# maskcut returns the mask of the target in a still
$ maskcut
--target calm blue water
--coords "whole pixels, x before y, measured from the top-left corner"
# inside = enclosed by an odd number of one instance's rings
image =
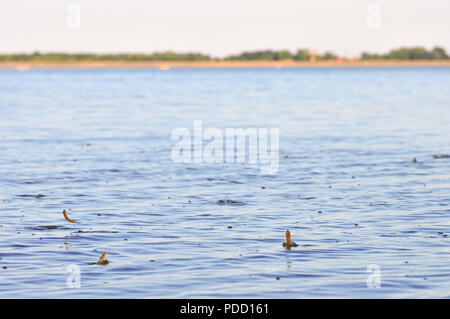
[[[434,154],[450,154],[450,69],[412,69],[406,69],[154,70],[0,70],[0,297],[54,298],[237,297],[307,298],[314,297],[378,298],[409,297],[450,297],[450,158],[434,159]],[[229,128],[280,128],[280,165],[276,175],[264,175],[251,164],[176,164],[170,159],[172,130],[179,127],[193,129],[194,120],[202,120],[204,127]],[[79,265],[81,272],[81,288],[67,288],[68,265]],[[380,288],[368,288],[368,265],[379,266]],[[289,251],[281,246],[287,228],[300,246]],[[94,265],[104,251],[108,252],[110,264],[106,266]],[[62,216],[62,209],[69,209],[69,216],[81,224],[69,224]],[[241,202],[219,205],[220,199]]]

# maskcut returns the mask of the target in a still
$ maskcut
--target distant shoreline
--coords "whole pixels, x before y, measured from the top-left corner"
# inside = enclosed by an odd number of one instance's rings
[[[284,61],[267,61],[260,60],[256,61],[152,61],[144,62],[122,61],[85,61],[79,62],[75,61],[51,62],[0,62],[0,69],[15,69],[23,71],[35,68],[39,69],[54,68],[72,68],[76,69],[81,68],[152,68],[166,70],[173,68],[204,68],[208,69],[219,68],[364,68],[391,67],[395,68],[400,67],[450,67],[450,61],[438,60],[395,61],[391,60],[387,60],[369,61],[365,60],[345,61],[326,61],[310,62],[286,60]]]

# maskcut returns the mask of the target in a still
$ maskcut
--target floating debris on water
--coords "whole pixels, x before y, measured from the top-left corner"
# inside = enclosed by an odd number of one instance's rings
[[[45,195],[41,194],[33,195],[25,194],[21,194],[23,195],[19,195],[19,197],[23,197],[28,198],[28,197],[41,198],[45,197]]]
[[[49,225],[44,225],[42,226],[30,227],[27,229],[34,230],[41,230],[39,231],[45,230],[49,230],[62,229],[66,229],[68,228],[63,226]]]
[[[417,161],[416,157],[413,157],[412,162],[414,163],[418,162]]]
[[[217,203],[217,204],[222,205],[244,205],[244,203],[240,201],[234,200],[219,200]]]
[[[296,247],[299,245],[297,244],[291,240],[291,234],[289,230],[287,230],[285,236],[286,234],[286,242],[283,243],[283,247],[286,247],[289,251],[291,247]]]
[[[63,214],[66,220],[72,223],[79,223],[69,218],[66,210],[63,210]]]

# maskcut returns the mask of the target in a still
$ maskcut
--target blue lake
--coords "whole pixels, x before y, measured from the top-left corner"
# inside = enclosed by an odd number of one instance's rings
[[[147,69],[110,69],[0,70],[0,298],[200,298],[314,298],[318,297],[371,298],[450,298],[450,158],[432,155],[450,155],[450,69],[445,68],[325,69],[174,69],[167,71]],[[205,128],[279,128],[279,168],[275,174],[267,175],[250,163],[174,163],[170,153],[176,142],[170,138],[174,128],[186,128],[192,131],[195,120],[201,120]],[[69,266],[80,269],[79,288],[70,288]],[[282,247],[287,228],[298,246],[288,251]],[[110,263],[105,266],[93,264],[107,251]],[[78,224],[67,223],[62,214],[64,208]],[[375,275],[378,281],[375,289],[370,283]]]

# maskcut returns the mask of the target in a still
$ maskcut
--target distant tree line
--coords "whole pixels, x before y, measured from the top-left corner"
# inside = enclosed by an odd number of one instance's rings
[[[81,53],[77,54],[59,53],[43,53],[35,52],[31,54],[0,54],[0,62],[77,62],[90,61],[94,62],[109,61],[134,61],[138,62],[155,61],[205,61],[214,60],[237,61],[279,61],[283,60],[306,61],[315,60],[319,61],[334,60],[338,59],[337,55],[331,52],[326,52],[322,54],[318,54],[307,49],[300,49],[295,52],[287,50],[267,50],[246,52],[236,55],[231,55],[221,59],[217,59],[201,53],[177,53],[169,51],[165,52],[158,52],[150,54],[99,54]],[[401,48],[393,50],[386,54],[375,54],[364,52],[359,59],[363,60],[446,60],[450,58],[442,47],[435,47],[429,51],[422,47],[414,47],[412,48]]]
[[[422,47],[415,47],[411,48],[401,48],[393,50],[386,54],[373,54],[364,52],[361,56],[361,60],[445,60],[449,59],[449,57],[444,49],[440,47],[435,47],[429,51]]]

